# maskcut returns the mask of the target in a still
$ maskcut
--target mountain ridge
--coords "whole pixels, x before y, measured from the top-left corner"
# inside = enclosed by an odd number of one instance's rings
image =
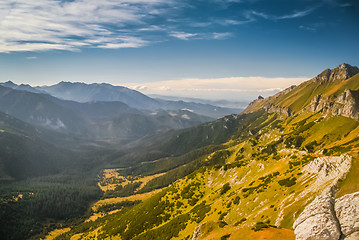
[[[151,135],[122,146],[117,145],[107,153],[102,150],[97,153],[102,158],[102,170],[97,178],[103,194],[102,199],[93,204],[86,218],[69,224],[56,236],[56,240],[77,238],[157,240],[166,239],[185,240],[194,239],[281,239],[285,240],[318,238],[335,229],[333,237],[347,237],[351,234],[357,234],[355,212],[359,207],[359,201],[355,201],[359,187],[357,176],[359,172],[359,122],[352,107],[355,107],[359,83],[358,74],[351,77],[320,82],[316,81],[307,81],[296,87],[291,87],[269,98],[259,98],[240,114],[234,114],[190,128]],[[353,210],[353,216],[345,213],[344,205]],[[190,116],[188,111],[170,113]],[[140,120],[139,116],[135,121],[123,120],[132,124]],[[334,211],[343,216],[334,219]]]
[[[78,233],[84,239],[92,237],[95,228],[98,239],[103,239],[117,237],[123,239],[246,239],[260,239],[270,233],[271,239],[294,239],[296,228],[297,240],[327,236],[319,234],[329,232],[338,221],[328,221],[326,225],[319,222],[326,219],[319,210],[327,211],[326,200],[317,201],[319,205],[314,209],[310,203],[322,194],[333,203],[335,198],[359,191],[359,187],[355,176],[358,171],[359,123],[356,119],[340,114],[328,114],[321,110],[312,112],[308,107],[313,96],[320,95],[336,98],[347,91],[355,91],[359,89],[357,75],[344,79],[338,79],[328,82],[306,82],[265,99],[257,99],[244,113],[231,115],[210,123],[176,133],[169,138],[178,140],[174,142],[174,146],[191,146],[173,156],[157,156],[153,153],[152,158],[137,159],[137,166],[148,166],[144,168],[137,167],[134,176],[163,173],[147,183],[139,192],[153,192],[153,196],[132,207],[113,214],[107,214],[103,219],[99,218],[88,225],[79,225],[80,233],[72,230],[62,235],[57,239],[67,239]],[[342,234],[346,236],[357,230],[350,224],[350,232],[337,231],[334,235],[335,239]],[[131,166],[122,165],[119,174],[131,174]],[[294,224],[296,219],[301,222],[310,223],[316,231],[309,231],[309,226]],[[326,195],[328,187],[338,188],[330,198]],[[161,148],[152,145],[144,155],[151,153]],[[216,141],[218,132],[229,131]],[[353,208],[359,207],[355,202],[351,202]],[[211,129],[215,129],[216,134],[209,134]],[[315,209],[317,214],[315,218],[311,215]],[[154,192],[157,188],[162,188],[161,192]],[[169,139],[164,138],[164,142],[170,143]],[[307,205],[309,210],[303,210]],[[269,108],[266,104],[273,104]],[[121,163],[121,157],[117,159]],[[328,219],[334,215],[328,215]]]
[[[333,69],[327,69],[313,78],[304,82],[297,86],[292,86],[270,97],[263,99],[258,99],[250,103],[246,109],[242,112],[248,113],[263,108],[271,112],[276,112],[283,113],[289,116],[294,113],[297,113],[309,105],[313,99],[324,97],[333,99],[336,98],[348,88],[357,88],[358,83],[357,79],[358,77],[359,69],[348,64],[342,64]]]

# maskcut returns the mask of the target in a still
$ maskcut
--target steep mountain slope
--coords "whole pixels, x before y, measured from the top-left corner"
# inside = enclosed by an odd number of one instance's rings
[[[312,79],[303,83],[296,87],[293,86],[267,99],[259,99],[251,104],[246,110],[246,112],[254,111],[259,109],[264,108],[271,112],[273,111],[286,113],[288,115],[298,113],[306,107],[315,111],[319,111],[318,105],[324,101],[328,102],[329,105],[334,103],[336,99],[339,100],[341,94],[343,94],[345,90],[355,90],[359,88],[358,74],[359,70],[357,67],[353,67],[347,64],[343,64],[333,69],[328,69]],[[344,102],[340,102],[339,103],[344,104]]]
[[[134,173],[133,177],[152,174],[153,178],[137,191],[133,190],[131,194],[137,194],[153,191],[153,196],[146,198],[140,203],[134,202],[135,207],[123,207],[116,212],[111,214],[103,208],[103,217],[74,226],[67,232],[57,237],[57,239],[69,239],[73,237],[88,239],[95,236],[100,239],[295,239],[294,228],[297,239],[337,239],[349,236],[359,230],[355,224],[355,214],[347,219],[340,217],[345,215],[342,205],[346,205],[355,212],[359,207],[354,200],[334,199],[343,195],[347,199],[355,199],[355,192],[359,192],[359,185],[356,177],[359,167],[359,123],[355,114],[358,109],[355,92],[359,90],[357,68],[344,64],[296,87],[292,87],[270,98],[257,100],[249,106],[243,114],[230,116],[198,127],[176,133],[161,140],[154,145],[149,144],[147,149],[153,157],[136,159],[132,167],[118,170],[119,173]],[[312,99],[319,95],[326,99],[324,103],[312,108]],[[168,147],[170,155],[158,157],[157,153]],[[118,204],[124,201],[120,196],[112,200]],[[121,163],[125,158],[114,158]],[[152,190],[163,188],[160,193]],[[346,109],[350,102],[350,111]]]
[[[7,180],[17,180],[31,177],[47,175],[57,173],[65,165],[69,163],[70,153],[59,149],[52,145],[42,140],[39,136],[43,135],[39,131],[39,130],[26,123],[0,112],[0,181]]]
[[[203,116],[201,116],[185,110],[173,111],[167,111],[161,110],[150,114],[138,113],[130,113],[119,115],[105,121],[97,121],[97,124],[93,126],[92,130],[98,139],[116,139],[126,143],[137,140],[145,136],[154,134],[157,132],[165,132],[171,130],[176,130],[195,126],[205,122],[211,121],[213,119]]]

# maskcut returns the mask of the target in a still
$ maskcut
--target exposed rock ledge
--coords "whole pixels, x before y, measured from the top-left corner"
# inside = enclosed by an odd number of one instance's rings
[[[336,200],[334,198],[338,178],[343,178],[350,168],[351,158],[347,155],[343,155],[339,157],[329,157],[317,158],[305,167],[308,172],[316,173],[319,181],[324,181],[329,179],[328,178],[332,179],[331,185],[323,191],[321,195],[317,196],[303,211],[293,224],[294,231],[296,235],[296,240],[337,240],[342,239],[351,240],[355,239],[358,240],[359,232],[359,192],[346,195]]]
[[[307,206],[296,220],[293,225],[295,235],[297,240],[312,240],[316,239],[325,240],[323,239],[332,240],[339,240],[341,233],[340,226],[336,217],[334,209],[334,196],[335,192],[334,187],[331,187],[313,201]]]
[[[342,197],[338,199],[336,199],[335,204],[335,212],[340,224],[341,228],[342,234],[346,236],[353,235],[353,233],[358,232],[357,234],[359,234],[359,192],[349,194]]]
[[[297,240],[337,240],[341,239],[350,240],[359,240],[359,192],[346,195],[334,201],[335,187],[331,187],[307,206],[301,214],[296,220],[293,226],[296,237]]]
[[[292,112],[290,108],[284,107],[280,107],[270,103],[271,104],[265,104],[263,108],[269,113],[276,113],[283,114],[289,117],[290,116],[292,115]]]
[[[228,225],[224,222],[226,221],[210,221],[202,223],[196,227],[192,236],[192,239],[190,240],[197,240],[203,237],[210,232],[217,228],[220,228],[218,227],[222,224]]]
[[[348,89],[338,96],[339,97],[328,99],[330,98],[325,98],[320,95],[315,96],[310,103],[308,107],[310,111],[316,112],[321,111],[326,114],[331,114],[335,116],[339,115],[351,118],[359,121],[359,91],[349,90]]]

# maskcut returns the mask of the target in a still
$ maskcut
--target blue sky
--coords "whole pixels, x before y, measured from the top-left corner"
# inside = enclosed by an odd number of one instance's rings
[[[359,33],[358,29],[359,17],[358,4],[353,0],[173,0],[8,0],[0,2],[0,81],[12,80],[17,83],[28,83],[32,85],[54,84],[60,81],[103,82],[131,87],[149,94],[178,95],[189,97],[214,98],[249,99],[261,92],[268,95],[292,84],[296,84],[315,75],[326,68],[332,68],[344,62],[354,65],[359,65]],[[191,89],[190,82],[198,87]],[[216,92],[217,87],[222,89]]]

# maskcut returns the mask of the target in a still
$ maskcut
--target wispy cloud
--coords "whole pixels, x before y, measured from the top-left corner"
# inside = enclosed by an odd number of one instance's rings
[[[81,0],[67,1],[45,0],[19,0],[15,1],[6,1],[0,3],[0,52],[29,51],[49,50],[51,49],[75,51],[82,47],[102,47],[106,48],[139,47],[149,44],[146,40],[132,34],[126,26],[130,24],[140,25],[146,25],[148,19],[152,18],[163,9],[173,4],[173,0],[133,0],[129,1],[103,0],[99,1],[95,0]]]
[[[232,36],[233,34],[229,32],[220,32],[222,33],[216,32],[197,33],[178,32],[174,32],[176,31],[169,33],[170,36],[183,40],[199,39],[216,40],[223,40],[228,38]]]
[[[221,19],[214,16],[197,18],[193,16],[189,17],[185,15],[186,10],[196,8],[199,12],[201,4],[210,4],[203,1],[198,5],[188,1],[172,0],[47,0],[12,0],[0,1],[0,52],[35,51],[58,50],[79,51],[83,48],[103,48],[107,49],[128,48],[137,48],[146,46],[154,42],[166,41],[169,36],[186,41],[202,39],[222,40],[233,36],[234,27],[254,22],[260,19],[272,21],[305,17],[313,12],[317,8],[313,7],[303,10],[298,10],[282,15],[274,15],[254,9],[246,11],[242,16],[228,16],[228,19]],[[210,0],[211,4],[219,6],[223,4],[237,4],[258,2],[260,0]],[[322,0],[334,2],[334,0]]]
[[[239,100],[243,100],[247,101],[255,98],[259,95],[268,96],[273,94],[291,85],[300,83],[308,79],[304,77],[292,78],[276,78],[254,77],[231,77],[227,78],[203,79],[195,78],[176,80],[152,82],[137,84],[135,83],[123,85],[142,92],[146,94],[155,94],[169,96],[176,96],[187,97],[196,96],[199,98],[212,99]]]
[[[222,20],[221,24],[226,25],[240,25],[252,22],[253,20],[254,19],[249,19],[240,21],[238,20],[228,19],[223,21]]]
[[[212,33],[212,38],[215,39],[226,39],[232,36],[233,34],[229,32],[220,33],[214,32],[216,33]]]
[[[280,19],[286,19],[299,18],[304,17],[312,13],[317,7],[314,7],[312,8],[300,11],[296,11],[290,14],[281,16],[278,16],[275,18]]]
[[[254,10],[245,12],[244,16],[249,20],[254,21],[256,16],[257,18],[262,18],[268,20],[275,20],[273,21],[279,20],[290,19],[301,18],[306,16],[310,14],[318,8],[316,6],[314,7],[303,10],[296,10],[291,13],[283,15],[274,15],[262,12],[259,12]]]
[[[199,35],[197,33],[193,33],[179,32],[174,31],[169,34],[169,35],[176,38],[183,40],[189,40]]]

